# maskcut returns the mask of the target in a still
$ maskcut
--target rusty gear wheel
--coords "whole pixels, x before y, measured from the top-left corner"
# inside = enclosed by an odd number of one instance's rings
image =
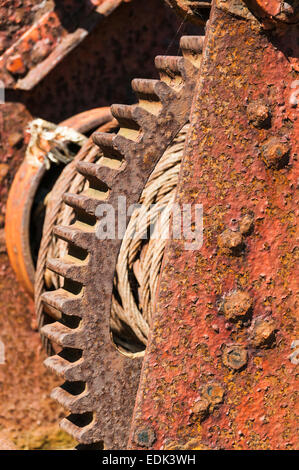
[[[60,277],[47,269],[46,265],[48,257],[62,256],[61,249],[66,250],[66,243],[60,239],[57,240],[53,231],[54,226],[60,224],[66,220],[70,223],[73,216],[73,212],[71,208],[67,206],[62,210],[63,204],[61,200],[65,191],[80,192],[84,185],[84,177],[76,172],[76,165],[78,161],[93,161],[97,154],[97,149],[90,136],[75,157],[63,170],[49,194],[43,227],[43,232],[38,254],[35,279],[34,290],[35,309],[36,313],[38,328],[40,329],[44,324],[48,323],[48,316],[54,319],[61,319],[61,313],[48,305],[43,305],[41,297],[44,291],[56,289],[61,286],[62,282]],[[116,129],[117,123],[110,113],[110,108],[104,108],[106,111],[106,122],[99,127],[98,130],[108,132]],[[42,334],[42,342],[46,350],[49,355],[53,354],[53,348],[51,342]]]
[[[158,56],[155,63],[160,75],[160,80],[135,79],[131,84],[139,99],[139,105],[115,105],[111,107],[112,113],[119,122],[120,129],[117,134],[95,133],[93,139],[100,149],[93,161],[77,163],[77,171],[89,180],[89,188],[79,194],[64,194],[63,201],[75,210],[75,220],[70,226],[55,226],[54,234],[68,243],[68,253],[64,258],[48,260],[48,268],[64,278],[63,288],[43,293],[42,298],[43,304],[60,312],[60,320],[43,326],[41,331],[48,339],[62,347],[61,352],[48,358],[44,363],[65,380],[64,385],[53,390],[52,396],[72,413],[61,422],[61,427],[82,444],[104,445],[109,449],[122,449],[126,447],[141,367],[143,352],[132,354],[121,353],[113,342],[110,330],[110,316],[113,281],[121,239],[98,240],[96,233],[100,220],[97,216],[100,205],[109,203],[115,208],[116,226],[118,219],[118,195],[126,196],[127,207],[138,202],[146,181],[164,152],[178,133],[188,121],[195,87],[198,78],[200,59],[204,37],[194,36],[181,38],[182,57],[170,57]]]

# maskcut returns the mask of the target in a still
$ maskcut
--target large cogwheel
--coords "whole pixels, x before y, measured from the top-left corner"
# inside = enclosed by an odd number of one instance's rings
[[[93,140],[100,150],[95,156],[93,162],[77,162],[77,170],[89,183],[81,194],[64,193],[63,201],[74,210],[75,216],[73,223],[67,226],[55,226],[55,236],[69,243],[65,257],[48,260],[47,268],[64,278],[63,287],[56,290],[45,292],[42,297],[43,304],[60,312],[60,320],[44,325],[41,332],[53,343],[57,343],[62,349],[59,353],[48,358],[44,363],[63,378],[66,383],[52,392],[52,396],[72,413],[61,422],[61,427],[81,443],[100,447],[104,441],[105,449],[126,449],[131,419],[140,375],[143,352],[131,353],[120,350],[113,341],[110,329],[110,317],[115,271],[118,255],[122,241],[118,239],[97,239],[97,230],[100,223],[99,209],[102,204],[111,204],[115,211],[116,227],[118,223],[118,196],[125,196],[127,207],[139,201],[143,188],[162,155],[188,121],[195,87],[198,80],[200,60],[204,36],[181,37],[182,56],[174,57],[157,56],[155,63],[160,75],[160,80],[134,79],[132,85],[140,102],[136,105],[113,105],[110,110],[119,123],[118,134],[94,133]]]

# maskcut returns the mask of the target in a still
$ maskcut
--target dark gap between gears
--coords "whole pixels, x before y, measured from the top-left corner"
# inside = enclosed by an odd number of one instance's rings
[[[91,412],[86,412],[82,414],[72,414],[68,416],[68,420],[78,427],[82,428],[88,425],[92,422],[93,418],[93,413]]]
[[[88,255],[88,252],[80,247],[69,242],[69,246],[68,253],[69,255],[74,257],[82,261],[85,261]]]
[[[80,293],[82,289],[82,284],[73,280],[65,278],[64,279],[64,284],[63,288],[67,291],[75,295],[81,294]]]
[[[83,353],[82,350],[78,349],[69,348],[65,348],[61,350],[58,355],[59,356],[63,359],[67,360],[68,362],[73,363],[81,359]]]
[[[77,316],[73,316],[62,314],[61,321],[62,324],[70,328],[71,329],[77,329],[82,319],[81,318]]]
[[[86,383],[82,381],[71,382],[67,381],[61,386],[62,389],[71,394],[75,396],[79,395],[84,392],[84,391],[86,388]]]

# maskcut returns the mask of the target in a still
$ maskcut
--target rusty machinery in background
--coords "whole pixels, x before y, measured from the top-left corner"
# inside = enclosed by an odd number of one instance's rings
[[[58,161],[58,165],[47,165],[46,155],[51,151],[51,143],[55,148],[55,143],[50,140],[42,140],[43,131],[37,136],[41,141],[35,144],[36,148],[32,151],[27,151],[26,156],[16,174],[9,192],[6,209],[6,230],[7,250],[11,264],[19,280],[32,296],[34,291],[35,267],[42,233],[45,205],[45,201],[51,190],[53,185],[62,169],[63,165]],[[62,122],[59,128],[70,128],[75,130],[79,133],[89,133],[112,118],[109,108],[105,107],[84,112]],[[49,137],[53,139],[52,133]]]
[[[2,187],[1,192],[0,229],[4,226],[5,204],[9,187],[18,165],[24,156],[26,144],[23,131],[34,116],[53,122],[65,121],[75,114],[85,112],[87,119],[93,120],[86,110],[109,105],[117,97],[130,102],[132,98],[129,84],[122,79],[124,75],[134,77],[142,66],[143,73],[150,75],[154,73],[152,59],[161,47],[167,49],[180,23],[159,0],[143,3],[124,0],[106,0],[80,2],[74,1],[57,2],[53,1],[35,2],[29,0],[21,3],[13,1],[5,2],[1,7],[0,64],[0,85],[5,88],[5,103],[1,104],[0,125],[1,144],[0,149]],[[24,191],[21,199],[17,193],[21,179],[15,182],[10,200],[6,226],[8,231],[8,250],[13,266],[24,286],[31,294],[34,271],[31,251],[35,248],[29,246],[29,219],[34,199],[49,175],[40,169],[39,176],[24,163],[19,170]],[[149,29],[148,22],[158,7],[160,12],[158,21]],[[22,227],[21,233],[16,233],[15,228],[20,223]],[[18,208],[19,216],[15,213],[15,204],[23,206]],[[134,48],[136,54],[127,54]],[[122,24],[126,24],[125,33]],[[123,61],[118,60],[122,55]],[[138,61],[133,57],[138,56]]]
[[[75,157],[76,172],[86,180],[77,192],[63,194],[63,202],[74,211],[68,225],[54,227],[55,236],[67,243],[67,252],[47,262],[47,267],[63,281],[58,287],[46,290],[40,297],[45,312],[41,312],[42,333],[53,345],[55,353],[46,360],[46,365],[64,379],[64,384],[53,391],[53,397],[72,413],[60,423],[79,443],[96,448],[177,449],[297,449],[296,383],[298,331],[295,266],[298,255],[296,243],[296,184],[298,176],[298,116],[296,88],[298,84],[298,6],[278,2],[214,0],[211,7],[204,2],[168,0],[171,5],[200,27],[208,19],[205,35],[181,37],[182,56],[158,56],[155,61],[161,80],[136,79],[131,83],[139,101],[137,105],[113,105],[110,110],[119,123],[118,133],[93,133],[94,144],[81,158]],[[146,320],[142,312],[126,310],[112,320],[111,311],[114,298],[122,307],[122,298],[116,298],[115,290],[120,274],[117,268],[123,242],[118,239],[98,239],[97,232],[107,203],[114,207],[117,221],[121,215],[118,204],[119,196],[126,196],[128,205],[138,202],[160,161],[189,122],[176,197],[177,204],[204,204],[204,240],[201,249],[185,250],[185,240],[170,240],[166,247],[161,273],[157,269],[157,299],[152,318]]]

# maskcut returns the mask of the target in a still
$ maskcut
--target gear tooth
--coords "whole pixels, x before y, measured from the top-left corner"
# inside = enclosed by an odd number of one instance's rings
[[[54,235],[59,238],[69,243],[77,246],[83,249],[89,251],[93,237],[93,233],[84,231],[74,226],[55,226],[53,230]]]
[[[115,143],[116,141],[117,136],[116,134],[112,134],[99,132],[95,132],[92,137],[95,144],[100,147],[105,157],[116,160],[121,161],[123,158],[123,154],[119,152],[119,151]]]
[[[105,166],[99,166],[97,172],[97,176],[99,180],[103,182],[110,188],[112,188],[113,184],[114,177],[120,172],[116,170]]]
[[[163,81],[158,81],[158,82],[155,87],[156,93],[160,100],[163,105],[167,105],[168,103],[172,102],[177,98],[177,94],[174,88],[173,88]]]
[[[114,148],[113,140],[114,140],[116,134],[112,133],[98,132],[94,132],[92,135],[93,142],[103,150],[107,148]]]
[[[54,342],[63,347],[76,348],[82,349],[84,345],[83,334],[83,329],[80,328],[72,329],[58,322],[54,322],[46,325],[41,328],[41,333],[46,336],[49,340]]]
[[[165,101],[169,101],[171,99],[175,99],[176,95],[175,91],[164,82],[158,80],[138,79],[134,79],[132,82],[132,88],[138,95],[141,100],[146,98],[150,101],[154,100],[159,101],[163,104]]]
[[[96,178],[106,185],[109,189],[112,187],[113,180],[118,171],[109,167],[102,165],[84,162],[78,162],[76,167],[79,172],[83,175],[90,179]]]
[[[135,79],[132,82],[132,87],[133,91],[137,94],[139,101],[139,106],[146,110],[152,115],[158,115],[162,107],[161,101],[156,91],[156,86],[159,80]]]
[[[94,198],[91,198],[87,196],[80,194],[77,195],[68,193],[64,193],[63,197],[62,198],[65,203],[71,207],[78,211],[83,211],[93,216],[95,215],[96,209],[98,205],[101,201],[98,200]]]
[[[136,105],[133,112],[134,116],[134,119],[137,121],[141,128],[143,127],[144,123],[144,122],[148,123],[150,118],[152,121],[153,119],[153,114],[145,109],[144,107],[137,105]]]
[[[42,294],[41,298],[43,302],[51,307],[60,311],[67,315],[74,315],[82,318],[81,305],[81,299],[61,288],[54,291],[49,291]]]
[[[139,128],[142,130],[144,123],[148,124],[149,120],[151,120],[152,121],[154,117],[152,112],[150,112],[142,106],[141,106],[137,104],[132,106],[131,107],[130,114],[132,121],[136,122],[137,123]],[[118,139],[120,134],[117,134],[114,141],[115,147]],[[112,107],[117,106],[118,111],[116,111],[120,113],[123,111],[119,111],[118,107],[122,107],[123,105],[111,105],[114,106]],[[129,144],[133,143],[128,139]],[[125,104],[124,107],[128,107]]]
[[[88,392],[84,391],[79,395],[78,394],[74,395],[61,387],[55,387],[51,393],[51,397],[64,407],[64,408],[68,410],[72,413],[82,413],[90,411],[90,396]]]
[[[135,142],[134,142],[123,135],[119,134],[118,134],[115,139],[115,144],[120,154],[123,155],[123,161],[127,160],[127,155],[131,154],[131,150],[134,150],[135,146]]]
[[[76,282],[84,284],[86,280],[86,273],[87,267],[80,261],[76,263],[74,262],[70,262],[67,260],[68,256],[63,259],[56,258],[51,258],[47,260],[47,268],[59,275],[72,280]],[[75,260],[75,258],[72,258],[72,261]]]
[[[83,444],[91,444],[94,442],[93,435],[93,424],[89,423],[83,426],[80,426],[74,423],[77,421],[84,421],[85,417],[91,415],[91,413],[86,413],[84,414],[75,414],[63,419],[60,423],[61,429],[68,433],[72,436],[79,442]]]
[[[175,86],[182,85],[186,74],[185,71],[185,60],[183,57],[173,56],[157,56],[155,59],[155,65],[159,72],[161,80],[170,85]]]
[[[191,62],[198,68],[200,64],[202,51],[203,49],[204,44],[205,36],[182,36],[180,42],[180,46],[184,57],[190,61]]]
[[[175,56],[167,56],[159,55],[161,56],[156,56],[155,61],[155,65],[158,70],[162,70],[163,71],[165,70],[173,72],[175,74],[180,74],[182,70],[182,66],[184,61],[183,57]]]
[[[176,89],[182,87],[188,75],[190,65],[188,61],[187,65],[184,57],[172,56],[165,56],[161,55],[156,57],[155,62],[156,68],[158,69],[161,81],[167,83],[171,87]]]
[[[137,132],[143,126],[144,122],[148,122],[149,118],[153,119],[152,118],[153,115],[145,109],[137,104],[128,106],[129,105],[113,104],[111,108],[112,113],[118,121],[126,127],[129,127]],[[116,141],[119,135],[119,133],[116,137]]]
[[[133,141],[137,140],[140,134],[140,126],[138,122],[134,113],[134,108],[135,110],[136,105],[127,105],[115,104],[111,106],[111,111],[114,116],[118,121],[120,125],[120,129],[119,130],[118,135],[122,135]]]
[[[133,121],[134,123],[134,110],[136,105],[113,104],[111,107],[111,112],[114,117],[120,122],[123,121],[127,122],[129,121]]]
[[[80,161],[76,164],[76,168],[78,172],[84,176],[91,178],[97,178],[97,171],[99,167],[99,165],[94,163]]]
[[[54,355],[49,357],[44,361],[44,365],[49,369],[54,372],[65,380],[72,381],[76,381],[83,380],[83,372],[84,360],[80,359],[75,362],[70,362],[64,358],[59,355]]]
[[[143,79],[133,79],[132,82],[132,89],[139,95],[147,95],[151,96],[156,95],[157,97],[155,88],[159,80],[149,79],[145,79],[141,78]]]
[[[197,35],[195,36],[182,36],[180,40],[180,46],[183,51],[190,51],[195,52],[199,54],[201,54],[203,49],[204,44],[205,36],[201,36]]]

